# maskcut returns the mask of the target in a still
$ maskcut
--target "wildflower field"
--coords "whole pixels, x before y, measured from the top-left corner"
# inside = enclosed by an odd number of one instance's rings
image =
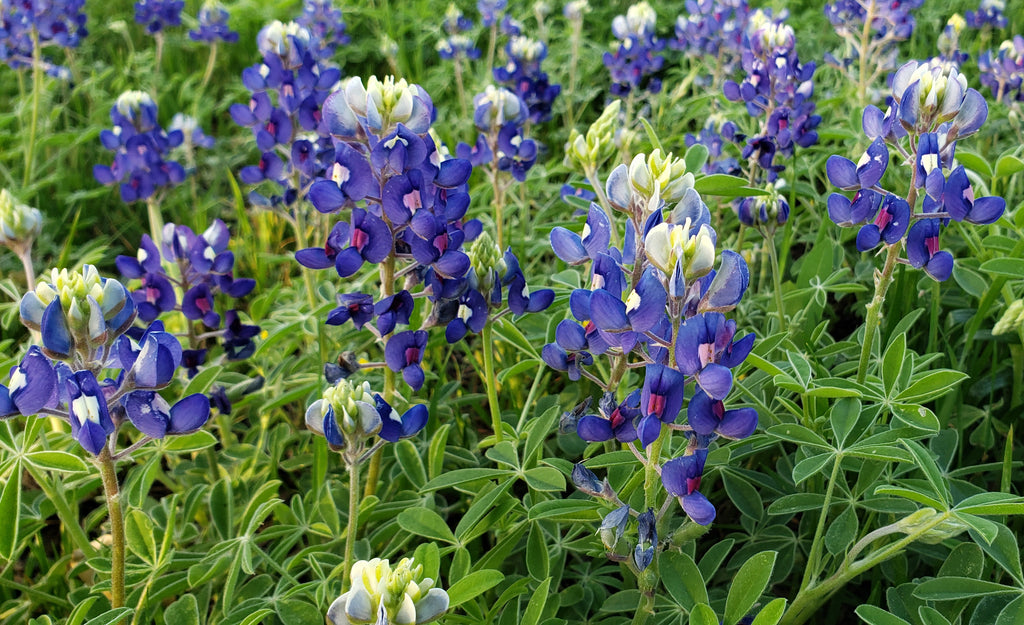
[[[1023,625],[1024,579],[1018,535],[1024,530],[1024,435],[1024,170],[1024,6],[1004,0],[779,2],[712,0],[661,2],[369,0],[182,1],[0,0],[0,623],[42,625],[412,625],[421,623],[524,625]]]

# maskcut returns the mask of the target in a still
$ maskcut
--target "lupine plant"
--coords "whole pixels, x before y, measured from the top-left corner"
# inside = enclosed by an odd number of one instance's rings
[[[131,2],[0,1],[0,307],[0,622],[33,625],[415,625],[804,625],[1017,625],[1023,605],[1020,413],[1024,406],[1024,150],[1021,138],[1022,21],[1013,3],[971,1],[954,7],[864,0],[819,5],[715,0],[640,3],[457,1],[343,3],[318,0],[291,3],[142,1],[137,24]]]

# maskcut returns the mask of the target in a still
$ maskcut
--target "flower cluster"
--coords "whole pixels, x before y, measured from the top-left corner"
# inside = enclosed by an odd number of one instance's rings
[[[449,157],[430,133],[434,110],[430,97],[420,86],[399,79],[370,77],[365,84],[361,78],[350,78],[324,102],[324,123],[333,140],[333,164],[310,187],[308,199],[319,212],[329,214],[344,212],[345,217],[334,225],[323,246],[298,250],[295,260],[311,269],[333,268],[341,278],[353,275],[367,263],[381,265],[382,295],[378,301],[366,293],[345,293],[338,295],[338,307],[328,316],[328,324],[341,324],[351,320],[357,328],[369,326],[384,343],[385,364],[417,391],[425,379],[421,364],[428,336],[424,329],[397,330],[398,325],[410,325],[417,300],[409,290],[419,283],[433,308],[425,317],[433,324],[449,324],[458,316],[461,304],[476,302],[472,290],[496,305],[502,301],[501,292],[479,287],[492,276],[476,271],[463,245],[481,235],[481,222],[464,218],[469,205],[468,182],[473,166],[467,159]],[[511,255],[499,280],[510,289],[507,299],[511,312],[531,312],[540,306],[531,300],[517,263]],[[489,118],[499,128],[508,102],[497,103],[479,119]],[[394,275],[406,276],[401,290],[394,291]],[[513,94],[509,94],[519,115],[523,106]]]
[[[227,310],[222,317],[216,310],[216,294],[221,293],[235,299],[248,295],[255,286],[255,281],[247,278],[237,279],[233,276],[234,255],[228,248],[230,234],[226,225],[219,218],[199,236],[188,227],[169,223],[164,226],[159,249],[149,235],[143,235],[137,256],[118,256],[115,262],[121,275],[128,280],[140,280],[140,287],[131,294],[140,320],[148,324],[167,313],[177,311],[184,317],[189,330],[190,349],[184,351],[184,362],[191,378],[207,360],[207,349],[202,347],[209,339],[221,338],[224,353],[230,361],[249,357],[255,349],[253,339],[260,331],[259,326],[243,324],[237,310]],[[195,335],[193,324],[200,322],[207,330],[201,335]],[[167,267],[175,267],[169,274]]]
[[[34,52],[39,52],[41,65],[49,75],[65,80],[70,78],[70,72],[65,68],[41,57],[41,49],[48,46],[55,46],[68,49],[77,47],[88,32],[85,25],[84,0],[55,0],[48,2],[11,2],[0,4],[0,60],[14,69],[32,67]]]
[[[536,161],[538,150],[536,142],[524,137],[524,125],[529,112],[527,104],[516,94],[504,88],[488,85],[485,90],[474,97],[474,121],[480,132],[475,147],[460,142],[455,149],[459,158],[468,160],[475,167],[496,161],[499,171],[509,171],[513,178],[521,182],[525,180],[526,174]]]
[[[495,79],[521,98],[528,108],[528,120],[533,123],[540,123],[550,119],[554,100],[561,93],[561,86],[550,84],[547,73],[541,70],[541,63],[547,56],[547,46],[542,42],[523,36],[513,36],[506,46],[505,51],[509,62],[504,66],[495,67],[493,71]]]
[[[181,25],[181,13],[184,8],[185,0],[137,0],[134,5],[136,23],[145,26],[147,33],[153,35],[159,33],[165,29]]]
[[[101,131],[100,138],[102,145],[115,153],[114,160],[110,166],[95,165],[93,171],[96,180],[105,185],[120,183],[120,194],[122,201],[129,203],[141,200],[147,200],[166,187],[173,187],[184,181],[185,171],[181,164],[172,160],[165,160],[170,150],[182,144],[184,137],[180,130],[165,132],[159,124],[157,105],[147,93],[140,91],[127,91],[118,97],[110,113],[113,129]]]
[[[989,88],[994,98],[1004,102],[1011,102],[1024,100],[1021,87],[1024,80],[1024,38],[1016,34],[1013,39],[1002,42],[997,51],[987,50],[980,55],[978,61],[978,67],[981,73],[980,78],[981,84]]]
[[[436,48],[441,58],[446,60],[465,59],[478,59],[482,52],[477,48],[473,39],[466,34],[473,26],[473,22],[467,17],[452,2],[446,11],[443,23],[443,28],[447,36],[437,42]]]
[[[343,18],[342,11],[334,7],[332,0],[305,0],[302,13],[295,21],[310,33],[311,41],[311,52],[316,60],[329,60],[335,53],[339,47],[350,43],[350,38],[346,33],[347,25]]]
[[[731,74],[740,60],[744,35],[751,10],[746,0],[686,0],[686,13],[678,16],[675,27],[675,40],[669,42],[670,47],[684,52],[687,56],[705,59],[714,59],[715,71],[722,74]]]
[[[689,440],[685,455],[664,465],[662,473],[664,484],[694,522],[705,525],[714,519],[714,507],[697,491],[708,446],[719,437],[736,439],[748,437],[757,426],[757,412],[748,408],[726,410],[723,403],[733,386],[733,368],[742,363],[753,346],[753,334],[736,339],[737,324],[724,316],[740,302],[749,282],[748,268],[740,255],[725,249],[716,265],[716,235],[710,225],[710,212],[693,187],[693,174],[686,172],[683,160],[658,152],[637,155],[629,166],[621,165],[608,176],[606,192],[611,206],[628,216],[624,248],[611,247],[612,220],[598,205],[592,204],[581,236],[560,226],[551,232],[551,244],[557,256],[571,265],[590,264],[590,288],[573,290],[569,302],[572,318],[561,321],[555,331],[556,342],[543,346],[542,357],[551,368],[567,372],[571,381],[586,377],[605,389],[596,414],[579,415],[575,429],[583,439],[593,442],[612,440],[648,448],[667,429],[681,430]],[[589,370],[596,356],[608,356],[613,374],[606,382]],[[643,367],[643,386],[635,389],[622,388],[624,370]],[[683,413],[685,388],[694,384],[684,424],[676,423]],[[638,569],[643,569],[650,560],[645,547],[633,556]],[[611,487],[596,489],[600,496],[618,502]],[[616,526],[628,519],[628,508]],[[645,543],[641,513],[641,544]]]
[[[939,249],[940,230],[951,220],[982,224],[994,223],[1005,211],[1005,201],[999,197],[976,198],[964,167],[954,162],[956,142],[978,131],[987,116],[987,104],[979,92],[966,86],[966,79],[954,69],[935,64],[922,64],[912,61],[901,67],[894,77],[887,112],[869,105],[863,113],[863,130],[872,143],[857,163],[836,154],[827,161],[827,174],[831,183],[842,190],[855,192],[852,199],[835,192],[827,200],[830,218],[840,226],[860,226],[857,238],[857,250],[867,251],[883,243],[888,246],[901,245],[905,240],[907,261],[911,266],[922,269],[935,280],[942,281],[950,276],[953,266],[953,255]],[[882,179],[890,160],[890,148],[897,151],[912,168],[910,176],[911,184],[906,196],[892,192],[882,186]],[[921,210],[917,210],[916,199],[923,193]]]
[[[754,117],[765,116],[759,132],[748,138],[742,153],[743,158],[753,162],[765,173],[768,182],[773,182],[784,166],[774,162],[777,152],[790,158],[796,146],[807,147],[817,142],[818,136],[816,129],[822,120],[815,112],[815,104],[812,99],[815,63],[802,64],[796,54],[794,33],[791,27],[758,11],[750,20],[742,56],[742,65],[747,77],[740,83],[728,80],[722,88],[727,99],[744,102],[749,114]]]
[[[924,0],[837,0],[824,6],[825,15],[852,52],[852,56],[841,60],[826,52],[825,58],[827,63],[843,68],[848,67],[854,60],[861,59],[872,64],[870,68],[862,65],[861,70],[867,69],[871,79],[866,76],[860,78],[868,85],[885,71],[895,68],[899,42],[909,39],[915,27],[914,10],[922,6]],[[863,35],[870,32],[870,39],[864,40]]]
[[[614,96],[623,97],[637,90],[646,90],[652,93],[658,93],[661,88],[661,80],[655,75],[662,69],[665,59],[660,53],[666,45],[666,41],[658,38],[655,31],[656,13],[647,1],[643,0],[629,7],[625,15],[617,15],[612,22],[612,33],[619,40],[614,52],[604,52],[603,61],[610,73],[612,81],[610,91]]]
[[[357,561],[350,572],[351,588],[335,600],[328,610],[327,619],[332,625],[345,625],[393,623],[404,625],[420,625],[434,621],[448,611],[449,597],[443,589],[435,586],[435,580],[423,577],[423,567],[409,558],[403,558],[392,568],[388,560],[374,559],[367,561]]]
[[[1005,0],[980,0],[979,4],[976,11],[969,10],[965,12],[965,21],[967,25],[977,29],[988,28],[1002,29],[1007,27],[1008,20],[1004,13],[1006,6]]]
[[[412,437],[425,427],[429,415],[426,405],[420,404],[414,405],[401,416],[378,394],[372,392],[368,382],[356,385],[342,378],[323,392],[322,398],[315,401],[307,408],[305,419],[307,427],[318,435],[325,437],[330,448],[340,453],[348,466],[360,464],[385,443]],[[367,444],[374,435],[380,440],[368,449]]]
[[[313,38],[308,30],[294,22],[286,24],[275,21],[262,28],[257,37],[258,47],[262,55],[262,61],[245,69],[242,74],[242,82],[251,93],[249,104],[233,104],[229,111],[236,124],[251,128],[261,155],[258,165],[244,167],[240,173],[241,181],[251,185],[271,180],[282,192],[268,197],[254,190],[249,195],[250,202],[262,206],[292,206],[312,180],[324,175],[327,166],[334,160],[330,140],[322,126],[321,106],[342,75],[339,69],[326,66],[314,56]]]
[[[77,441],[90,453],[97,456],[113,446],[118,428],[126,419],[149,438],[188,433],[201,427],[209,418],[209,400],[202,394],[192,394],[171,405],[156,392],[170,384],[183,357],[179,341],[156,321],[136,340],[124,334],[136,317],[136,309],[127,289],[117,281],[100,277],[94,266],[85,265],[82,272],[53,269],[49,277],[24,296],[19,307],[23,324],[41,335],[41,346],[31,346],[19,365],[12,369],[9,386],[0,385],[0,419],[20,415],[56,416],[68,422]],[[120,370],[112,377],[98,379],[103,371]]]
[[[507,6],[507,0],[477,0],[477,7],[479,14],[480,12],[482,25],[489,28],[498,24],[502,17]]]
[[[188,32],[189,38],[194,41],[201,41],[211,44],[221,41],[228,43],[238,42],[239,34],[228,27],[229,12],[216,0],[207,0],[200,9],[198,15],[198,28]]]

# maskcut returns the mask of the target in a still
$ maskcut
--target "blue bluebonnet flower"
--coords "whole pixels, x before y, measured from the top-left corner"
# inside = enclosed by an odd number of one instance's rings
[[[561,91],[561,86],[550,84],[547,73],[541,70],[541,64],[547,56],[547,47],[543,42],[522,36],[513,36],[504,49],[509,62],[503,66],[495,67],[493,71],[495,80],[504,85],[519,96],[528,108],[528,119],[533,123],[541,123],[550,119],[553,103]]]
[[[311,48],[313,55],[316,59],[324,60],[332,58],[339,46],[347,45],[350,41],[350,37],[346,33],[347,25],[343,18],[342,11],[334,6],[332,0],[304,0],[302,15],[295,21],[301,26],[308,30],[310,34]]]
[[[699,436],[708,436],[715,435],[730,439],[739,440],[746,438],[754,432],[758,423],[758,416],[755,410],[749,407],[730,410],[725,410],[723,401],[711,398],[703,389],[697,389],[687,408],[688,422],[694,433]]]
[[[633,554],[633,560],[637,570],[643,571],[651,564],[658,541],[655,516],[652,508],[638,515],[638,541]]]
[[[895,67],[899,42],[909,39],[915,27],[913,11],[923,5],[923,0],[837,0],[824,6],[825,15],[852,52],[852,56],[838,61],[833,55],[826,53],[826,61],[841,68],[849,67],[854,60],[864,57],[872,63],[870,70],[873,75]],[[862,49],[862,33],[867,27],[872,35],[866,49]],[[869,24],[865,24],[869,14],[871,19]]]
[[[455,4],[451,3],[446,10],[443,23],[443,28],[447,36],[437,42],[436,48],[441,58],[446,60],[463,59],[476,59],[480,57],[481,53],[480,49],[476,47],[474,40],[465,33],[473,27],[473,22],[460,11]]]
[[[761,13],[756,13],[757,21],[752,16],[742,55],[742,66],[747,75],[741,83],[726,81],[722,89],[728,100],[745,102],[749,115],[764,118],[759,132],[748,138],[741,154],[742,158],[754,163],[765,173],[767,182],[773,182],[784,167],[774,162],[777,153],[791,158],[796,147],[809,147],[817,142],[818,136],[816,129],[822,120],[815,112],[815,105],[812,99],[815,63],[801,63],[795,50],[795,38],[792,28]]]
[[[662,481],[668,493],[677,498],[681,506],[691,520],[699,525],[709,525],[714,519],[716,515],[715,508],[699,490],[707,456],[707,449],[698,449],[692,454],[672,459],[665,463],[662,468]]]
[[[197,147],[208,149],[212,148],[215,143],[214,138],[205,134],[197,119],[182,113],[176,113],[172,119],[168,129],[170,131],[181,131],[183,136],[183,141],[186,146]]]
[[[293,206],[312,181],[322,177],[335,158],[328,132],[322,122],[322,106],[329,92],[339,81],[342,72],[335,67],[330,67],[315,56],[315,41],[307,29],[294,22],[286,24],[276,21],[264,27],[256,37],[263,61],[245,69],[242,74],[243,83],[252,94],[248,105],[235,104],[228,110],[236,124],[251,128],[261,155],[259,164],[241,169],[240,177],[244,183],[253,185],[271,180],[281,192],[268,197],[255,190],[249,193],[250,202],[260,206]]]
[[[225,354],[229,360],[246,359],[256,347],[252,340],[260,331],[259,326],[243,324],[236,310],[227,310],[222,317],[215,307],[215,296],[220,293],[236,299],[249,295],[256,284],[254,279],[234,277],[234,254],[228,249],[230,233],[225,223],[218,219],[199,235],[187,227],[171,223],[165,224],[159,249],[149,235],[144,235],[136,256],[117,256],[116,266],[124,279],[140,281],[140,287],[131,294],[140,319],[147,324],[172,311],[180,312],[187,322],[201,321],[211,331],[205,334],[206,338],[221,337]],[[206,360],[206,349],[196,344],[184,355],[190,378]],[[167,273],[166,267],[177,267],[173,275]]]
[[[375,434],[384,442],[393,442],[416,435],[425,426],[428,419],[427,406],[420,404],[414,405],[400,415],[378,394],[373,393],[368,382],[357,385],[345,379],[340,379],[324,391],[321,398],[312,403],[307,409],[305,419],[307,427],[315,433],[325,437],[331,449],[341,452],[344,459],[349,465],[361,462],[367,457],[366,444]]]
[[[1005,0],[980,0],[976,11],[967,10],[964,15],[966,24],[974,28],[992,28],[999,29],[1006,28],[1008,24],[1008,20],[1004,13],[1006,6]]]
[[[425,378],[421,364],[427,341],[428,336],[427,332],[420,330],[413,331],[408,330],[393,334],[388,340],[385,349],[385,360],[388,367],[393,371],[401,374],[408,385],[415,391],[421,388]]]
[[[126,417],[139,431],[153,438],[191,432],[202,426],[209,417],[209,400],[201,394],[190,395],[171,405],[155,392],[169,385],[182,361],[182,350],[177,338],[166,332],[160,322],[153,323],[137,341],[124,334],[136,315],[127,291],[116,280],[103,278],[89,265],[82,273],[52,270],[49,282],[41,282],[34,291],[25,295],[21,301],[22,320],[28,327],[41,331],[42,346],[31,346],[19,365],[12,369],[9,386],[0,385],[0,417],[46,415],[61,418],[70,424],[73,436],[90,454],[97,455],[113,444],[111,436]],[[98,377],[103,370],[119,372],[101,381]]]
[[[157,105],[147,93],[139,91],[127,91],[118,97],[109,114],[115,128],[100,132],[100,140],[105,148],[114,152],[114,161],[110,166],[94,165],[93,174],[97,181],[105,185],[119,184],[121,199],[127,203],[148,199],[165,188],[176,186],[185,180],[185,170],[178,161],[167,160],[170,150],[182,144],[184,137],[180,130],[165,132],[159,124]]]
[[[980,83],[989,88],[995,99],[1005,103],[1024,100],[1021,87],[1024,76],[1024,38],[1016,34],[1012,40],[1003,41],[996,51],[988,50],[981,53],[978,59],[978,67],[980,71]]]
[[[857,248],[866,252],[881,243],[891,246],[906,242],[907,261],[938,281],[948,278],[952,270],[952,255],[939,249],[939,235],[943,223],[951,219],[979,224],[993,223],[1004,213],[1006,201],[997,197],[975,198],[963,166],[953,167],[957,141],[976,133],[987,117],[987,104],[979,92],[966,86],[966,80],[955,67],[938,62],[924,64],[913,61],[901,67],[894,76],[886,113],[871,105],[865,109],[862,122],[865,134],[874,140],[858,164],[839,156],[830,157],[825,168],[830,181],[840,189],[856,191],[852,199],[835,192],[827,199],[830,218],[840,226],[861,226],[857,236]],[[889,146],[897,149],[912,167],[912,184],[907,198],[887,190],[881,183],[889,160]],[[924,192],[920,212],[915,204],[919,190]]]
[[[715,63],[714,72],[723,75],[731,74],[740,60],[743,37],[750,14],[750,8],[746,0],[687,0],[685,4],[685,12],[677,17],[675,28],[676,39],[669,42],[670,47],[684,52],[688,56]]]
[[[200,9],[197,17],[198,21],[198,28],[187,33],[192,41],[201,41],[211,44],[221,41],[228,43],[234,43],[238,41],[240,35],[235,31],[231,30],[228,24],[229,13],[217,0],[206,0]]]
[[[585,415],[580,418],[577,424],[577,432],[581,438],[589,442],[602,442],[614,438],[620,442],[625,443],[637,440],[638,436],[636,428],[636,424],[642,414],[640,407],[641,401],[641,389],[635,389],[621,403],[616,402],[613,394],[607,393],[603,396],[599,404],[601,415]],[[564,320],[562,323],[571,323]]]
[[[181,25],[181,13],[184,8],[184,0],[137,0],[134,4],[135,22],[146,27],[147,34],[156,34],[167,28]]]
[[[613,96],[623,97],[636,90],[644,90],[657,94],[661,88],[661,80],[657,76],[664,64],[665,58],[660,54],[667,42],[657,37],[655,32],[656,14],[652,7],[644,0],[630,6],[625,15],[619,15],[614,18],[612,24],[612,33],[619,41],[614,52],[604,52],[603,61],[610,73],[612,81],[610,89]]]
[[[481,16],[481,20],[483,25],[488,28],[498,23],[499,20],[506,8],[507,4],[507,0],[477,0],[477,8]]]
[[[64,80],[70,80],[70,70],[41,55],[44,47],[76,48],[87,34],[84,0],[52,0],[47,2],[10,2],[0,7],[0,59],[14,69],[30,68],[33,62],[33,31],[38,39],[40,63],[48,75]]]

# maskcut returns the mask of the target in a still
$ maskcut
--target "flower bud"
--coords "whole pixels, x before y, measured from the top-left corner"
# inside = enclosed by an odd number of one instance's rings
[[[42,225],[42,217],[39,210],[20,203],[5,189],[0,189],[0,244],[8,247],[17,252],[21,249],[27,249],[35,238],[41,233]]]
[[[585,14],[590,12],[590,7],[587,0],[572,0],[563,7],[563,16],[568,20],[572,22],[581,22]]]
[[[489,298],[495,283],[495,274],[502,276],[507,272],[507,265],[504,259],[504,255],[488,233],[484,230],[470,246],[469,253],[471,264],[475,277],[477,290],[484,294],[485,298]]]
[[[613,35],[623,41],[628,40],[632,37],[642,38],[655,32],[657,14],[647,1],[642,1],[630,6],[625,15],[616,16],[613,20],[612,25]]]
[[[1018,331],[1024,324],[1024,299],[1019,299],[1012,302],[1006,309],[991,331],[993,335],[1005,334]]]
[[[690,219],[681,224],[662,223],[652,228],[645,239],[645,251],[651,263],[667,276],[671,275],[680,261],[687,283],[705,275],[712,269],[715,259],[715,240],[711,229],[706,225],[701,225],[697,232],[691,235]]]
[[[309,44],[311,36],[308,30],[294,21],[284,23],[278,20],[274,20],[262,28],[257,35],[257,45],[259,50],[264,56],[273,54],[280,57],[286,68],[293,69],[301,65],[305,47]]]
[[[496,130],[510,122],[518,124],[522,122],[527,112],[526,105],[519,96],[504,88],[487,85],[482,93],[478,94],[474,97],[474,121],[477,127],[483,131]]]
[[[433,579],[423,577],[423,568],[405,557],[392,568],[388,560],[374,559],[367,561],[357,561],[351,569],[351,588],[332,603],[327,615],[328,621],[336,625],[380,623],[400,623],[409,625],[427,623],[437,619],[448,610],[449,597],[443,589],[435,588]]]

